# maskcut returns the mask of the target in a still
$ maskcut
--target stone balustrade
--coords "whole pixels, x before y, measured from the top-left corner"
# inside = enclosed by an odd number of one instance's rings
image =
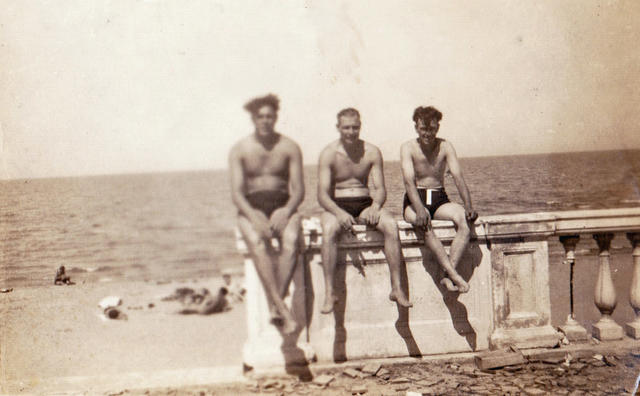
[[[401,280],[415,306],[411,309],[403,308],[388,300],[390,288],[388,269],[382,249],[384,240],[380,233],[362,226],[354,227],[355,234],[345,233],[340,240],[336,288],[340,300],[332,314],[324,315],[320,313],[324,292],[320,252],[322,234],[318,219],[305,219],[303,247],[287,300],[299,325],[295,334],[284,337],[270,324],[266,297],[242,239],[238,236],[238,247],[245,255],[245,276],[247,288],[248,339],[244,349],[244,362],[251,367],[287,366],[305,363],[312,359],[328,362],[362,358],[412,356],[486,350],[513,345],[521,348],[550,347],[556,345],[563,334],[573,341],[588,340],[588,331],[576,321],[573,312],[573,273],[576,262],[576,248],[582,239],[593,235],[599,247],[599,262],[594,302],[602,316],[591,330],[593,336],[603,341],[624,338],[625,330],[610,317],[618,302],[610,271],[610,246],[614,233],[626,233],[633,249],[633,267],[629,301],[636,313],[635,320],[625,325],[627,336],[640,339],[640,208],[485,216],[478,219],[472,231],[472,241],[457,269],[471,285],[470,293],[463,294],[446,292],[439,284],[441,273],[435,260],[416,236],[411,226],[401,220],[398,224],[405,265]],[[558,237],[565,249],[565,264],[570,265],[570,315],[558,331],[550,323],[549,261],[548,240]],[[456,232],[451,222],[433,221],[435,233],[448,248]]]

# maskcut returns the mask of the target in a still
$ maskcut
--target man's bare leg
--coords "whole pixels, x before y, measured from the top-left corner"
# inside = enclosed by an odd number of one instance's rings
[[[452,265],[456,270],[470,242],[470,229],[465,216],[465,212],[463,207],[455,203],[450,202],[441,206],[434,215],[434,218],[438,220],[449,220],[453,221],[456,229],[456,235],[453,240],[451,245],[449,257]],[[442,281],[448,289],[449,285],[453,286],[451,280],[445,277]]]
[[[448,276],[443,278],[440,283],[450,291],[457,291],[461,293],[466,293],[469,289],[468,283],[461,277],[452,264],[449,257],[446,252],[442,243],[434,234],[432,227],[430,222],[425,230],[419,231],[419,234],[424,233],[425,246],[432,251],[441,267],[445,271]],[[410,223],[414,223],[416,218],[415,212],[409,205],[405,210],[405,220]]]
[[[267,242],[256,233],[250,221],[242,216],[238,216],[238,225],[248,249],[252,256],[256,270],[264,288],[268,299],[275,307],[275,312],[270,310],[272,315],[272,323],[276,325],[282,324],[282,329],[283,333],[288,334],[293,333],[296,328],[295,320],[280,295],[275,274],[275,270],[274,263],[267,247]]]
[[[337,241],[340,231],[340,227],[335,216],[331,213],[325,212],[322,216],[323,237],[321,251],[325,284],[325,299],[320,313],[327,314],[333,311],[337,298],[334,293],[334,282],[337,257]]]
[[[284,298],[289,290],[289,286],[293,276],[298,259],[300,245],[301,225],[301,216],[295,213],[289,220],[281,238],[281,250],[279,258],[278,279],[279,293],[282,298]]]
[[[377,227],[384,235],[385,240],[384,249],[385,255],[388,263],[392,290],[389,296],[389,299],[396,302],[403,307],[412,307],[412,303],[408,299],[402,289],[400,281],[400,270],[402,259],[397,223],[389,213],[385,210],[381,208],[379,222]]]

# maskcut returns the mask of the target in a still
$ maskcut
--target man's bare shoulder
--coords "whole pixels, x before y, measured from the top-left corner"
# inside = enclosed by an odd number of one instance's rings
[[[253,135],[248,135],[246,136],[245,136],[239,140],[233,145],[231,149],[231,153],[237,155],[241,154],[249,149],[253,142]]]
[[[339,140],[335,140],[330,143],[323,148],[320,154],[321,158],[322,157],[332,156],[337,151],[339,143]]]
[[[371,143],[364,141],[363,140],[364,146],[365,155],[370,157],[373,159],[380,157],[381,159],[382,155],[381,150],[375,145]]]
[[[300,151],[300,148],[297,142],[285,135],[281,134],[280,133],[280,138],[279,145],[280,143],[282,149],[288,151],[296,151],[294,152]]]

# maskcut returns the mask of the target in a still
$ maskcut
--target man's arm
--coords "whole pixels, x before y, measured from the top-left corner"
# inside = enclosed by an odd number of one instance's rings
[[[421,200],[416,186],[415,173],[411,152],[410,141],[401,145],[401,166],[406,193],[411,203],[411,205],[416,214],[416,220],[415,225],[422,227],[427,226],[428,222],[427,212]]]
[[[449,171],[453,177],[455,184],[462,199],[467,217],[468,220],[474,220],[477,218],[477,214],[473,208],[470,194],[462,173],[462,169],[460,165],[454,147],[448,142],[446,142],[446,152],[445,150],[447,164]]]
[[[281,236],[288,223],[290,217],[294,214],[304,197],[304,187],[302,163],[302,154],[297,144],[290,140],[289,176],[289,190],[290,196],[285,206],[279,208],[273,212],[269,221],[270,228]]]
[[[292,152],[289,164],[289,177],[290,197],[285,207],[288,211],[290,216],[295,212],[303,200],[304,199],[305,191],[303,176],[302,155],[301,151],[298,145],[292,142]]]
[[[333,154],[329,148],[325,148],[320,155],[318,170],[318,183],[317,196],[319,204],[327,211],[333,214],[337,219],[342,228],[346,230],[355,224],[355,219],[337,205],[330,195],[332,184],[331,165]]]
[[[379,149],[373,146],[369,146],[371,154],[373,155],[372,164],[369,174],[369,192],[372,199],[372,205],[364,210],[360,215],[369,224],[374,225],[378,224],[380,214],[379,212],[386,200],[386,190],[384,182],[383,163],[382,155]]]
[[[271,232],[265,215],[252,207],[247,200],[244,194],[244,174],[238,147],[237,146],[231,149],[229,157],[229,164],[231,183],[231,189],[232,199],[235,205],[238,209],[241,215],[245,216],[254,226],[259,234],[264,237],[271,237]]]
[[[369,182],[372,188],[370,188],[370,195],[373,201],[372,207],[373,207],[379,210],[384,204],[386,200],[386,190],[384,181],[383,164],[382,154],[378,148],[374,147],[372,151],[374,155],[373,161],[369,176],[370,178]]]

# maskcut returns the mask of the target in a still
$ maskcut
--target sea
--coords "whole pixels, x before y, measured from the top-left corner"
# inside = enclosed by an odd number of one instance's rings
[[[51,285],[58,266],[64,265],[68,274],[77,282],[109,282],[125,280],[160,281],[170,279],[195,279],[217,275],[223,270],[242,272],[243,259],[236,251],[235,236],[236,212],[231,201],[229,175],[226,170],[9,180],[0,181],[0,287],[23,287]],[[570,210],[633,207],[640,207],[640,150],[611,151],[470,158],[460,159],[476,210],[482,215]],[[385,162],[384,169],[387,192],[387,208],[400,219],[403,187],[399,162]],[[318,215],[321,211],[316,200],[317,171],[315,164],[304,167],[306,196],[300,210],[306,216]],[[451,178],[447,176],[446,187],[452,201],[461,202]],[[629,251],[629,244],[623,237],[614,240],[613,249]],[[595,245],[590,243],[578,253],[594,253]],[[553,254],[561,255],[561,246],[557,243],[550,249]]]

